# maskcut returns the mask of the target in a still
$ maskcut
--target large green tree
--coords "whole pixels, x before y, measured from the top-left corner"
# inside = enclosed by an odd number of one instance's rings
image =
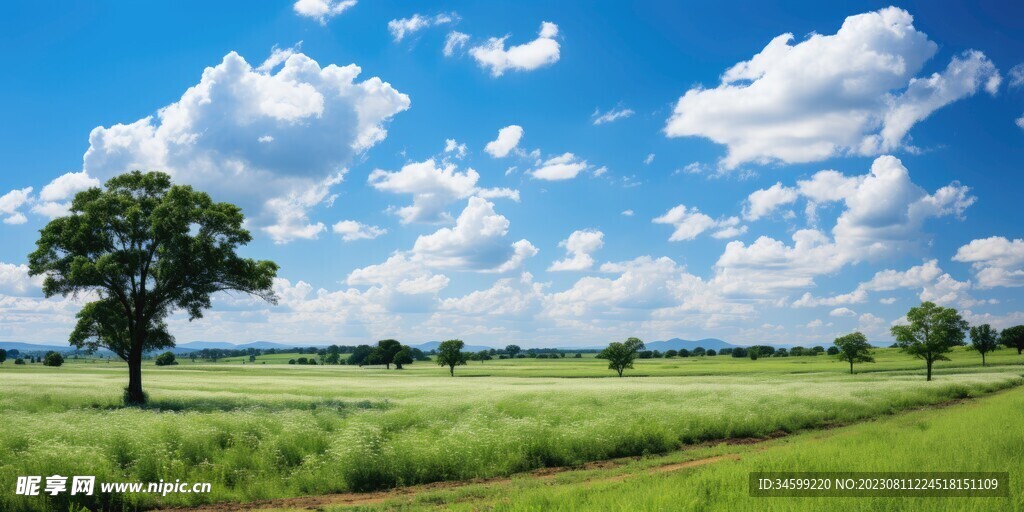
[[[906,315],[908,324],[893,326],[891,330],[899,348],[908,353],[924,360],[927,368],[927,380],[931,381],[933,362],[940,360],[949,360],[945,355],[955,346],[963,345],[968,324],[955,309],[942,307],[927,301],[918,306],[911,308]]]
[[[623,342],[613,342],[601,352],[596,357],[608,360],[608,368],[616,371],[619,377],[622,377],[624,370],[633,368],[633,363],[637,356],[640,350],[644,350],[644,343],[638,338],[632,337]]]
[[[869,344],[865,335],[859,332],[854,332],[835,339],[833,342],[837,351],[835,356],[840,359],[848,362],[850,367],[850,373],[854,374],[854,363],[859,362],[874,362],[874,358],[871,354],[871,345]]]
[[[982,365],[986,366],[986,354],[998,348],[998,331],[994,329],[988,324],[983,324],[971,327],[969,332],[971,340],[970,348],[980,353],[982,358]]]
[[[395,365],[397,370],[402,370],[404,367],[404,365],[413,364],[414,360],[412,356],[410,347],[406,346],[401,346],[401,348],[394,356],[392,361]]]
[[[439,366],[448,366],[450,371],[451,376],[454,376],[454,367],[460,365],[465,365],[467,361],[467,354],[461,351],[465,346],[462,340],[453,339],[442,342],[437,349],[437,357],[436,361]]]
[[[392,339],[380,340],[367,360],[371,364],[385,364],[387,369],[390,369],[392,363],[394,363],[394,356],[403,348],[399,341]]]
[[[1000,337],[1000,343],[1007,347],[1016,349],[1020,356],[1024,350],[1024,325],[1018,325],[1007,328],[1002,331]]]
[[[70,340],[73,347],[92,349],[106,347],[128,363],[129,382],[124,399],[131,405],[146,402],[142,386],[142,359],[145,352],[175,345],[163,319],[175,311],[184,311],[191,321],[202,317],[203,311],[211,307],[211,297],[218,292],[243,292],[276,303],[272,285],[278,266],[273,262],[242,258],[235,252],[253,239],[243,225],[244,216],[237,205],[214,202],[207,194],[182,185],[173,185],[167,173],[134,171],[110,179],[103,188],[95,187],[76,194],[69,215],[52,220],[41,230],[36,250],[29,256],[30,275],[44,275],[43,291],[47,297],[58,295],[80,295],[97,297],[79,312],[77,324]]]

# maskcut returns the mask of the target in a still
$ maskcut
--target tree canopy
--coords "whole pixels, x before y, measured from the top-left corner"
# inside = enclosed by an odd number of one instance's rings
[[[1015,348],[1020,356],[1024,350],[1024,325],[1017,325],[1003,330],[1000,336],[1000,343],[1009,348]]]
[[[392,339],[380,340],[367,359],[368,364],[384,364],[388,370],[394,361],[395,355],[403,348],[399,341]]]
[[[459,365],[465,365],[467,361],[467,354],[461,351],[465,345],[463,341],[456,339],[443,341],[438,347],[437,352],[437,364],[440,366],[448,366],[451,376],[454,376],[454,368]]]
[[[869,344],[865,335],[859,332],[854,332],[835,339],[833,343],[836,351],[835,356],[841,360],[848,361],[850,368],[850,374],[854,373],[854,363],[859,362],[874,362],[874,358],[871,354],[871,345]]]
[[[414,359],[411,352],[410,347],[406,346],[402,346],[400,350],[395,354],[391,362],[397,367],[395,368],[400,370],[404,368],[404,365],[413,363]]]
[[[96,349],[104,346],[128,362],[130,376],[125,400],[136,405],[145,402],[141,381],[141,359],[146,351],[174,346],[174,338],[168,333],[164,319],[174,311],[184,311],[190,320],[199,319],[212,304],[211,297],[218,292],[243,292],[276,304],[272,286],[278,267],[274,262],[240,257],[235,251],[253,239],[243,226],[244,216],[236,205],[214,202],[207,194],[182,185],[174,185],[166,173],[133,171],[108,180],[104,188],[94,187],[75,195],[68,215],[54,219],[41,230],[36,250],[29,255],[29,274],[46,276],[42,285],[45,296],[74,295],[97,297],[78,313],[78,321],[69,341],[78,348]]]
[[[992,351],[998,348],[998,331],[992,328],[989,324],[982,324],[980,325],[971,327],[969,332],[971,340],[970,348],[980,353],[982,360],[982,365],[985,366],[986,364],[985,358],[987,353]]]
[[[963,345],[968,324],[955,309],[942,307],[927,301],[918,306],[911,308],[906,315],[908,324],[893,326],[891,332],[896,341],[897,346],[909,354],[925,360],[927,371],[927,380],[931,381],[933,362],[940,360],[949,360],[945,355],[955,346]]]
[[[619,377],[622,377],[624,370],[633,368],[633,362],[637,357],[639,352],[644,349],[644,343],[638,338],[632,337],[623,342],[611,342],[609,346],[599,353],[597,357],[608,360],[608,368],[616,371]]]

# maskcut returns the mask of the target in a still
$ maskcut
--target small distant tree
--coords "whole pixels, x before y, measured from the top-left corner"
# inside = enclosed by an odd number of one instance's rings
[[[574,358],[581,358],[583,357],[582,353],[577,352],[574,356]]]
[[[6,361],[7,357],[7,351],[4,349],[0,349],[0,364],[2,364]]]
[[[16,358],[14,362],[15,365],[24,365],[26,364],[24,359],[22,358]]]
[[[752,347],[751,347],[747,350],[747,354],[750,360],[756,360],[759,358],[760,352],[760,348],[756,346]]]
[[[670,349],[665,352],[664,355],[665,358],[673,358],[677,356],[678,356],[678,351],[676,350]]]
[[[773,355],[773,357],[788,357],[789,353],[787,349],[785,348],[779,348]]]
[[[647,350],[643,350],[638,353],[638,358],[641,359],[649,359],[653,357],[654,353],[653,351]]]
[[[251,353],[248,357],[248,359],[250,363],[254,363],[256,360],[256,355],[252,354]]]
[[[374,351],[373,347],[363,344],[365,345],[360,345],[354,348],[352,354],[348,357],[347,362],[348,365],[353,365],[362,366],[367,363],[367,360]]]
[[[296,359],[292,358],[293,359],[289,359],[288,364],[293,365],[297,364],[297,363]]]
[[[731,350],[731,356],[735,358],[742,358],[747,357],[748,353],[747,349],[740,347],[736,347]]]
[[[982,324],[980,325],[971,327],[969,333],[972,342],[969,348],[974,350],[980,353],[982,358],[982,366],[986,366],[986,354],[998,348],[998,331],[991,328],[990,324]]]
[[[477,359],[482,362],[481,363],[487,360],[491,360],[492,358],[488,350],[482,350],[477,353]]]
[[[445,366],[449,367],[450,375],[454,378],[454,367],[461,365],[465,365],[467,361],[467,354],[461,351],[465,345],[463,341],[457,339],[453,339],[442,342],[438,347],[437,362],[438,366]]]
[[[1019,357],[1024,351],[1024,325],[1017,325],[1003,330],[1000,336],[1000,343],[1009,348],[1014,348],[1017,350]]]
[[[866,338],[861,332],[855,332],[838,338],[834,339],[834,347],[829,347],[837,349],[835,355],[837,358],[848,362],[850,367],[850,373],[854,374],[854,363],[859,362],[874,362],[874,358],[871,354],[871,347]]]
[[[717,355],[715,350],[713,349],[708,349],[705,353],[706,356],[712,357]]]
[[[395,365],[398,370],[403,369],[405,364],[413,364],[414,359],[411,353],[410,347],[406,346],[402,346],[400,350],[395,354],[392,361]]]
[[[420,349],[410,347],[410,353],[415,361],[429,361],[430,357]]]
[[[706,355],[706,350],[702,347],[696,347],[691,351],[691,355],[695,357],[702,357]]]
[[[613,342],[598,355],[599,358],[606,359],[609,363],[608,368],[616,371],[621,379],[625,369],[632,369],[634,360],[637,358],[638,354],[644,347],[644,343],[638,338],[632,337],[623,342]]]
[[[954,346],[963,345],[968,325],[955,309],[942,307],[927,301],[918,306],[911,308],[906,315],[909,324],[893,326],[890,331],[902,350],[925,361],[927,370],[926,380],[931,381],[933,362],[940,360],[949,360],[944,354],[949,352]]]
[[[505,347],[505,351],[511,358],[515,358],[522,350],[520,346],[514,344],[510,344]]]
[[[59,367],[64,363],[64,359],[62,355],[55,351],[49,351],[45,356],[43,360],[43,365],[46,366]]]
[[[189,355],[189,359],[190,359],[192,363],[196,363],[195,362],[197,358],[197,354],[195,352],[191,352]]]
[[[684,358],[690,357],[691,355],[690,351],[687,349],[683,348],[678,350],[678,356]]]
[[[791,356],[797,357],[805,355],[806,350],[808,350],[801,346],[795,346],[791,348],[789,352]]]
[[[827,348],[826,353],[831,356],[834,356],[839,354],[840,350],[837,346],[831,346]]]
[[[177,365],[176,357],[174,353],[169,351],[166,351],[155,358],[155,366],[166,366]]]

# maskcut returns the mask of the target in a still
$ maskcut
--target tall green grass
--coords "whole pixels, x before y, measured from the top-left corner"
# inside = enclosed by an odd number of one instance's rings
[[[953,511],[1016,511],[1024,509],[1024,407],[1024,390],[1016,390],[943,409],[920,411],[824,432],[812,432],[758,446],[740,447],[717,447],[706,452],[738,454],[738,460],[726,459],[702,466],[665,473],[644,473],[642,462],[631,465],[639,476],[618,480],[612,477],[625,473],[620,469],[592,471],[582,475],[568,475],[561,481],[542,481],[525,477],[503,485],[471,486],[455,490],[426,492],[410,500],[393,501],[367,508],[394,510],[443,510],[546,511],[605,510],[617,511],[664,510],[788,511],[794,512],[832,510],[873,512],[902,510]],[[824,497],[782,498],[751,497],[748,493],[748,475],[756,471],[1009,471],[1010,498],[875,497],[839,498]]]
[[[118,407],[124,369],[84,365],[59,368],[3,368],[0,374],[0,455],[0,482],[11,487],[18,475],[96,475],[99,481],[139,481],[176,480],[213,483],[213,494],[106,496],[75,502],[93,508],[123,509],[367,490],[444,480],[458,480],[509,474],[541,467],[567,465],[622,456],[660,453],[703,440],[756,436],[853,421],[959,397],[973,396],[1021,383],[1020,375],[1004,367],[965,373],[946,373],[930,384],[916,374],[777,373],[633,378],[476,377],[451,379],[428,371],[388,372],[335,367],[181,366],[146,371],[145,383],[153,402],[145,410]],[[0,510],[68,510],[68,497],[19,497],[0,492]]]

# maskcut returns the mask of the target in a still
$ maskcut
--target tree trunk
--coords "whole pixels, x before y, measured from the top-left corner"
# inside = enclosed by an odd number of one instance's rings
[[[133,406],[145,404],[146,398],[142,386],[142,369],[143,343],[145,339],[145,332],[140,330],[133,335],[132,344],[127,362],[129,369],[129,382],[125,398],[125,405]]]
[[[853,364],[854,364],[853,361],[850,361],[850,374],[852,374],[854,373]]]
[[[450,366],[450,374],[453,378],[454,376],[454,366]]]
[[[928,360],[927,362],[926,360],[927,372],[927,376],[926,380],[931,382],[932,378],[932,366],[933,362],[932,360]]]
[[[129,382],[126,397],[126,405],[143,405],[145,402],[145,395],[142,388],[142,351],[139,347],[138,349],[133,349],[129,355],[128,361],[129,373]]]
[[[982,359],[982,363],[983,367],[986,366],[985,355],[985,353],[983,352],[981,353]]]

